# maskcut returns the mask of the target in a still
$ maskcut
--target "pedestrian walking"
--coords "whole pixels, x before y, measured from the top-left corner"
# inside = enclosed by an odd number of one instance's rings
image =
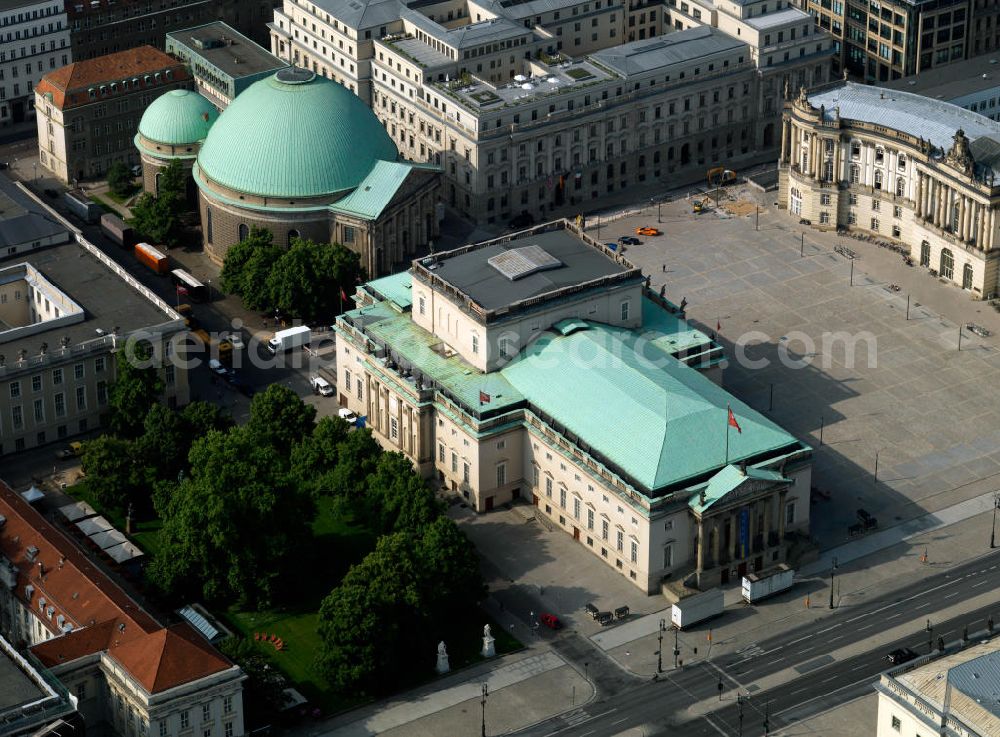
[[[662,272],[665,273],[666,273],[666,264],[663,264],[662,267]]]

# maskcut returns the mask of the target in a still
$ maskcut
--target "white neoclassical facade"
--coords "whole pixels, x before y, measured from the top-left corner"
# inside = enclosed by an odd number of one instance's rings
[[[1000,183],[994,171],[1000,163],[1000,123],[952,104],[918,95],[840,81],[808,92],[803,88],[797,98],[786,103],[779,171],[779,203],[794,217],[808,220],[815,228],[859,230],[906,245],[917,262],[983,299],[997,295],[1000,257],[997,235]]]

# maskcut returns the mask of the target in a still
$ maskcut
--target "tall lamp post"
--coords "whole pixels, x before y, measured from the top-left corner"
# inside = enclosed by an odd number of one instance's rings
[[[679,628],[675,626],[674,628],[675,636],[675,641],[673,653],[674,659],[674,669],[676,670],[678,667],[678,657],[680,653],[679,646]]]
[[[927,632],[928,636],[928,652],[933,654],[933,630],[932,625],[930,619],[927,619],[925,628]]]
[[[488,684],[484,682],[481,687],[482,696],[481,701],[482,708],[481,737],[486,737],[485,710],[488,693]]]
[[[990,547],[992,550],[995,546],[995,533],[997,509],[1000,507],[1000,492],[996,492],[994,496],[993,517],[991,529]]]
[[[738,719],[738,737],[743,737],[743,697],[741,693],[737,693]]]
[[[658,639],[657,662],[657,673],[663,673],[662,664],[662,646],[663,634],[666,628],[666,624],[665,619],[660,619],[659,622]]]
[[[829,609],[835,609],[834,600],[834,581],[835,573],[838,567],[838,562],[836,557],[833,557],[832,566],[830,574],[830,584],[829,605]]]

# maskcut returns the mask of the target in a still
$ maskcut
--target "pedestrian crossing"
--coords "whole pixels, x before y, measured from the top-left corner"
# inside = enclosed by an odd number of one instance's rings
[[[589,714],[582,709],[578,709],[562,716],[563,721],[569,726],[575,726],[587,721],[591,718]]]

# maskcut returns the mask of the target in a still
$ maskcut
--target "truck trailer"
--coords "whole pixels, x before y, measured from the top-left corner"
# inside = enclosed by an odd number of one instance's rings
[[[134,248],[134,253],[138,261],[145,265],[157,274],[166,275],[169,271],[169,260],[167,256],[152,246],[146,243],[137,243]]]
[[[685,597],[673,604],[671,612],[671,622],[676,628],[681,629],[720,615],[724,612],[724,596],[721,589],[716,588]]]
[[[311,341],[311,327],[302,325],[277,331],[272,338],[268,340],[267,345],[272,354],[276,354],[309,344]]]
[[[744,600],[751,604],[791,588],[793,584],[795,571],[786,564],[782,563],[777,566],[744,576],[742,583],[742,593]]]
[[[126,224],[120,217],[112,213],[104,213],[101,217],[100,223],[102,232],[121,247],[126,248],[132,247],[136,242],[133,229]]]
[[[101,217],[102,209],[98,204],[89,199],[82,189],[73,189],[64,193],[64,200],[67,206],[72,213],[87,223],[97,223]]]

